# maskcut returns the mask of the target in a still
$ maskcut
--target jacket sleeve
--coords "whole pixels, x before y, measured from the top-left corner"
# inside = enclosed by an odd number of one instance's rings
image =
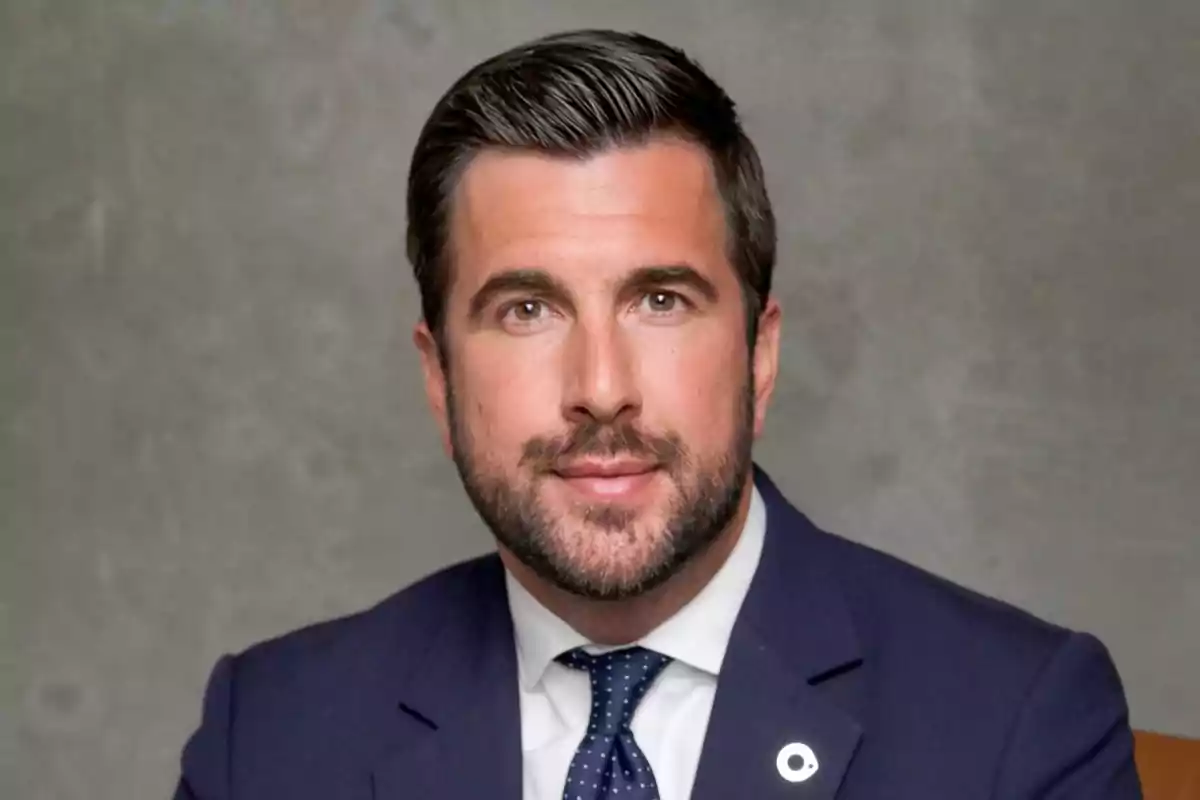
[[[234,658],[227,654],[217,662],[211,674],[205,691],[201,723],[188,740],[183,750],[181,762],[181,774],[174,793],[174,800],[228,800],[232,797],[230,763],[233,714]]]
[[[1001,765],[994,800],[1140,800],[1142,793],[1134,761],[1133,738],[1122,684],[1111,657],[1102,643],[1090,635],[1077,633],[1069,636],[1043,667],[1018,713]]]

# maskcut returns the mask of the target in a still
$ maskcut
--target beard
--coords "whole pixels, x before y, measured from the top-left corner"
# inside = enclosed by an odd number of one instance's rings
[[[513,479],[477,455],[471,436],[458,413],[453,389],[448,385],[446,401],[454,462],[471,502],[500,545],[542,579],[574,595],[595,600],[620,600],[644,594],[666,582],[716,541],[729,526],[741,505],[752,460],[754,398],[753,383],[748,377],[736,403],[733,439],[725,452],[701,460],[676,434],[656,435],[640,430],[632,421],[601,422],[591,418],[558,437],[535,437],[525,444],[518,467],[534,477],[526,481]],[[675,489],[658,532],[651,532],[652,546],[638,564],[617,567],[588,564],[569,546],[583,537],[616,537],[605,544],[620,546],[622,538],[630,547],[648,531],[638,530],[640,511],[615,503],[599,502],[577,505],[578,519],[560,518],[549,510],[537,492],[540,481],[552,478],[557,466],[585,456],[609,458],[625,456],[654,461]]]

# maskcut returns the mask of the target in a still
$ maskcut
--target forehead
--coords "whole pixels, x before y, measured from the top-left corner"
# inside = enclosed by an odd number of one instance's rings
[[[725,219],[710,160],[704,149],[683,140],[665,139],[633,147],[612,149],[583,159],[550,156],[534,152],[485,151],[476,156],[464,172],[457,189],[451,223],[451,243],[457,279],[468,284],[486,279],[493,271],[520,266],[549,269],[626,270],[648,263],[687,263],[706,271],[725,266]]]

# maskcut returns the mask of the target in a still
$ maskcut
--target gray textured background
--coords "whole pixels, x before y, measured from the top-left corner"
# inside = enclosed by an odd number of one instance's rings
[[[536,34],[581,25],[636,27],[688,47],[735,95],[766,162],[783,232],[778,286],[787,317],[782,383],[760,460],[820,523],[1106,640],[1126,678],[1136,725],[1200,736],[1200,579],[1200,240],[1200,4],[1192,0],[963,1],[452,2],[448,0],[141,0],[73,3],[2,0],[0,23],[0,488],[2,670],[4,798],[158,798],[170,791],[180,745],[198,718],[201,684],[217,655],[301,624],[361,607],[438,566],[489,546],[427,421],[408,333],[418,308],[401,247],[404,172],[415,133],[438,94],[473,61]]]

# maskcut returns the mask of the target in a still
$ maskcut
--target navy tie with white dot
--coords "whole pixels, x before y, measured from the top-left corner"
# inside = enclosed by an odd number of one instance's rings
[[[590,673],[592,703],[588,729],[570,766],[563,794],[563,800],[659,800],[658,788],[650,766],[634,739],[630,725],[638,704],[654,680],[672,659],[639,646],[592,656],[579,648],[567,652],[557,658],[558,662]]]

